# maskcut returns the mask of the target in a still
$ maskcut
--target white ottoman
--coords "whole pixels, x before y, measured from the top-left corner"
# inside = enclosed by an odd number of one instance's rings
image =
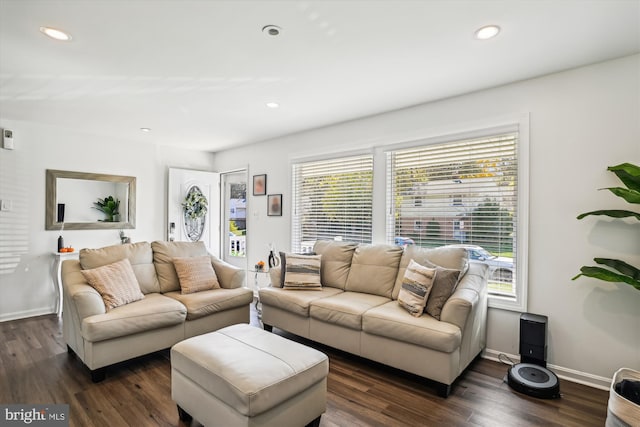
[[[299,427],[307,425],[319,426],[321,414],[326,411],[326,379],[328,372],[328,360],[326,354],[247,324],[238,324],[185,340],[173,346],[171,350],[172,398],[177,403],[180,418],[186,422],[192,417],[205,426],[256,426]]]

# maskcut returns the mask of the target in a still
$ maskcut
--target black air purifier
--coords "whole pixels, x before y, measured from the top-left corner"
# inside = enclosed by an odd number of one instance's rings
[[[549,399],[560,398],[559,381],[556,375],[546,368],[547,345],[546,340],[548,317],[529,313],[523,313],[520,318],[520,347],[521,363],[513,365],[508,371],[507,380],[509,386],[517,391],[530,396]]]

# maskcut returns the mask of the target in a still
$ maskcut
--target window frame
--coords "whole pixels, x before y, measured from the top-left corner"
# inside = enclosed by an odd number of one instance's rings
[[[518,132],[518,137],[516,145],[517,167],[517,220],[515,225],[516,229],[516,272],[514,296],[508,296],[496,294],[488,294],[488,307],[512,311],[526,312],[528,304],[528,256],[529,204],[529,118],[527,114],[505,120],[497,126],[478,127],[477,129],[459,133],[452,133],[388,146],[384,147],[385,155],[400,150],[458,141],[469,139],[488,137],[511,132]],[[396,223],[393,217],[394,196],[387,191],[390,187],[388,180],[390,176],[389,165],[385,156],[385,186],[386,208],[385,235],[389,236],[388,229]]]

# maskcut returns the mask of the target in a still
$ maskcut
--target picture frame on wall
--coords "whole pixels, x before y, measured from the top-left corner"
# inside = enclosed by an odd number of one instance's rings
[[[266,174],[263,174],[259,175],[254,175],[253,178],[253,195],[256,196],[266,195],[267,176]]]
[[[267,198],[267,204],[268,202],[267,211],[267,216],[282,216],[282,194],[270,194]]]

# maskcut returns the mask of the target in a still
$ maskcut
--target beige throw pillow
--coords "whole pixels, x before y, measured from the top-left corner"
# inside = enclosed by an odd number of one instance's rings
[[[461,272],[460,270],[448,269],[441,267],[436,267],[436,274],[432,289],[427,302],[425,311],[439,321],[443,306],[454,291],[459,279]]]
[[[284,289],[295,290],[321,290],[322,287],[320,279],[321,255],[302,255],[287,253],[285,257],[286,261],[285,270]]]
[[[432,288],[433,282],[436,275],[436,269],[422,266],[411,259],[408,266],[406,268],[398,298],[398,303],[410,313],[413,317],[420,317],[423,313],[429,294]]]
[[[214,269],[213,269],[210,256],[199,256],[195,257],[179,257],[173,258],[174,265],[179,281],[181,290],[181,294],[188,294],[201,291],[220,288],[220,285]]]
[[[126,258],[120,261],[93,269],[85,270],[80,270],[87,281],[102,297],[107,311],[112,309],[144,298],[129,260]]]

